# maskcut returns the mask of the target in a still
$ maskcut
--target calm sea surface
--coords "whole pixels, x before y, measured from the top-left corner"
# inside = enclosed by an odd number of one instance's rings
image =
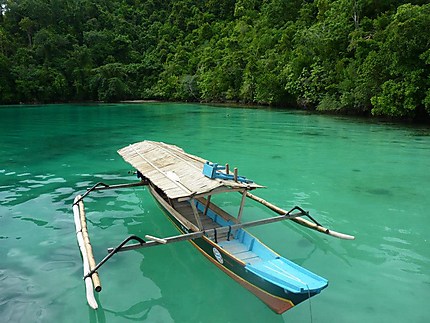
[[[430,129],[378,123],[360,120],[265,109],[248,109],[195,105],[154,103],[139,105],[63,105],[0,107],[0,322],[9,322],[368,322],[429,322],[430,272]],[[287,222],[252,228],[251,232],[279,253],[329,280],[329,287],[319,295],[280,316],[275,314],[258,299],[214,266],[187,242],[118,254],[99,270],[103,287],[98,297],[100,308],[94,312],[86,303],[80,254],[77,246],[71,205],[74,197],[97,182],[120,183],[134,180],[130,166],[115,152],[121,147],[146,139],[176,144],[191,153],[222,164],[228,162],[246,176],[267,187],[256,194],[284,208],[301,205],[323,224],[335,230],[355,235],[357,240],[345,241],[320,234]],[[106,254],[106,248],[115,246],[130,234],[164,236],[178,233],[156,205],[146,190],[136,188],[119,191],[96,192],[85,200],[90,234],[96,259],[101,260]],[[250,202],[245,209],[244,220],[252,220],[272,215],[268,210]],[[222,207],[235,211],[233,200],[225,200]]]

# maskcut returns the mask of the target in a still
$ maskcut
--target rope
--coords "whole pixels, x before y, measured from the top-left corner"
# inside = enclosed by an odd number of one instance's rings
[[[321,227],[323,227],[320,223],[309,214],[309,211],[305,211],[305,210],[298,206],[295,206],[289,211],[284,215],[289,215],[292,211],[297,210],[298,210],[303,213],[301,214],[304,216],[306,216],[311,220],[317,225]],[[327,230],[327,234],[329,232],[328,228]]]
[[[230,241],[231,227],[231,225],[229,225],[229,230],[227,236],[227,241]]]
[[[213,229],[214,233],[214,239],[215,243],[218,243],[217,238],[217,232],[216,228]]]
[[[308,287],[308,299],[309,305],[310,317],[310,321],[311,323],[313,322],[312,307],[311,300],[310,289],[308,285],[306,284],[307,289]]]

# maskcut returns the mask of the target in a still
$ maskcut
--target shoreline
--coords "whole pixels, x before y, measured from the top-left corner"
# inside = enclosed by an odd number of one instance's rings
[[[234,101],[175,101],[151,99],[138,99],[136,100],[123,100],[115,102],[97,101],[81,101],[59,102],[51,102],[47,103],[33,102],[26,103],[22,102],[15,104],[0,104],[0,108],[5,107],[20,106],[27,105],[31,106],[57,104],[113,104],[117,103],[126,104],[164,103],[198,104],[209,105],[215,107],[230,107],[235,108],[258,109],[260,108],[267,109],[274,111],[289,110],[318,115],[349,118],[354,119],[359,119],[368,122],[381,122],[405,125],[428,126],[430,125],[430,118],[422,118],[423,116],[417,116],[414,118],[399,118],[379,116],[374,116],[367,112],[361,111],[355,111],[355,113],[350,111],[326,110],[322,111],[302,107],[292,104],[291,106],[281,105],[273,105],[250,103],[246,103]]]

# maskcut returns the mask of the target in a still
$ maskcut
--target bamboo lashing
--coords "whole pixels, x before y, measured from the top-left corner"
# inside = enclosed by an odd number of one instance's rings
[[[342,239],[350,240],[354,240],[355,238],[354,236],[330,230],[324,227],[302,218],[292,218],[291,220],[299,224],[312,229],[328,235]],[[275,212],[282,215],[289,212],[259,197],[247,192],[246,194],[249,198],[258,202],[262,204],[270,209]]]

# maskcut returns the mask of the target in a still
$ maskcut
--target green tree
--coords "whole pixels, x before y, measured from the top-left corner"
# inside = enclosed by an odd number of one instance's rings
[[[381,91],[372,98],[372,103],[374,106],[372,113],[378,115],[387,115],[397,117],[414,117],[416,110],[426,106],[426,94],[429,88],[429,66],[427,57],[430,43],[430,35],[426,31],[430,25],[430,4],[422,6],[407,4],[399,7],[391,22],[383,32],[381,36],[382,41],[381,44],[379,54],[383,59],[384,64],[381,69],[386,76],[381,87]]]
[[[229,0],[223,1],[171,0],[123,1],[84,0],[0,0],[0,103],[23,102],[47,102],[77,100],[95,100],[116,101],[126,99],[146,99],[222,101],[228,100],[271,105],[293,105],[313,109],[411,118],[415,116],[430,115],[429,36],[429,5],[427,0],[317,0],[313,1],[291,0]]]

